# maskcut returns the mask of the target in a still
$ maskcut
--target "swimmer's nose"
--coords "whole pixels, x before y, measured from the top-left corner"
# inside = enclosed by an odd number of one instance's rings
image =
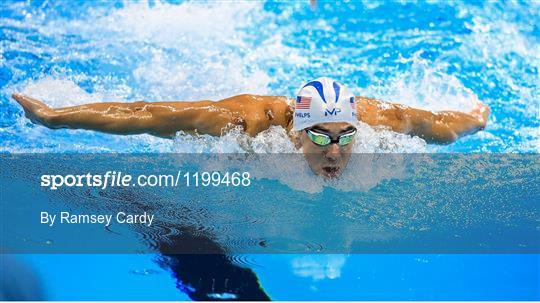
[[[340,148],[338,144],[337,143],[333,143],[329,145],[325,153],[325,156],[327,160],[334,162],[338,160],[340,155]]]

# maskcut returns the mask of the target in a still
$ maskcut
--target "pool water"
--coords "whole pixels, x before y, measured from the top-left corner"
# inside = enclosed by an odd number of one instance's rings
[[[240,266],[249,266],[254,270],[267,294],[274,300],[504,300],[536,300],[538,296],[538,268],[534,268],[540,261],[537,255],[366,255],[243,255],[238,257]],[[52,300],[189,300],[188,296],[177,290],[171,275],[156,265],[155,256],[145,255],[78,255],[21,255],[21,259],[27,262],[41,275],[46,298]]]
[[[24,2],[4,1],[1,6],[1,30],[0,101],[3,109],[0,115],[2,150],[7,152],[40,151],[99,152],[198,151],[196,146],[186,147],[171,141],[142,136],[118,137],[81,131],[53,131],[31,125],[22,117],[20,108],[9,96],[16,90],[44,99],[52,106],[68,106],[92,101],[177,100],[218,99],[241,93],[293,96],[302,83],[320,76],[330,76],[346,84],[357,94],[434,110],[445,109],[468,110],[477,98],[492,108],[490,122],[485,131],[448,146],[425,146],[415,141],[395,139],[402,150],[422,150],[448,152],[539,152],[539,45],[538,2],[449,1],[403,2],[381,1],[322,2],[313,11],[306,0],[289,3],[257,2],[188,2],[46,1]],[[239,147],[231,137],[223,151],[234,151]],[[378,134],[365,133],[366,140]]]
[[[540,149],[540,5],[535,1],[345,1],[336,3],[320,1],[314,10],[306,0],[287,3],[272,2],[96,1],[8,1],[0,3],[0,151],[4,153],[54,153],[243,152],[246,139],[254,151],[263,153],[296,152],[282,128],[274,128],[250,140],[237,131],[220,138],[179,135],[172,141],[147,135],[117,136],[79,130],[51,130],[29,123],[18,104],[10,97],[13,92],[22,92],[42,99],[53,107],[104,101],[214,100],[242,93],[294,96],[297,89],[308,80],[322,76],[332,77],[349,86],[355,94],[432,110],[469,110],[476,99],[491,106],[492,113],[486,130],[446,146],[427,145],[419,138],[361,127],[355,152],[454,152],[477,153],[538,153]],[[233,263],[252,270],[271,299],[294,300],[316,299],[419,300],[540,300],[539,254],[441,254],[275,255],[247,254],[231,257]],[[14,256],[33,268],[41,278],[46,298],[58,300],[188,299],[189,289],[178,287],[169,270],[159,264],[160,255],[33,255]],[[216,291],[217,300],[231,295]]]

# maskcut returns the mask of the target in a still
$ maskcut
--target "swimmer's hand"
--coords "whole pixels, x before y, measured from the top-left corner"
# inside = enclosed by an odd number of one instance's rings
[[[473,108],[469,113],[469,115],[470,115],[476,119],[477,119],[480,129],[484,129],[487,123],[490,113],[490,107],[477,100]]]
[[[442,144],[449,144],[464,136],[471,135],[486,128],[490,112],[490,108],[476,99],[473,109],[469,112],[447,111],[434,112],[424,113],[418,110],[416,114],[411,115],[415,117],[412,124],[411,134],[417,135],[423,138],[428,142]]]
[[[38,100],[15,92],[12,96],[22,107],[24,111],[26,117],[34,123],[43,125],[49,127],[53,127],[53,125],[50,125],[51,120],[55,115],[54,110],[42,102]]]
[[[423,113],[418,110],[416,114],[412,124],[411,133],[419,136],[432,143],[447,144],[451,143],[464,136],[470,135],[482,130],[486,127],[490,113],[489,107],[476,99],[473,109],[470,112],[446,111]]]

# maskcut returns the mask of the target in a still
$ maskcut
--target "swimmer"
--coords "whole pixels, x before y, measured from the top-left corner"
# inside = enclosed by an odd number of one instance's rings
[[[302,87],[294,100],[281,96],[263,96],[247,94],[239,95],[217,101],[180,102],[176,101],[162,102],[147,102],[141,101],[129,103],[105,102],[53,109],[35,98],[13,93],[13,98],[23,107],[25,114],[32,122],[54,129],[64,128],[93,130],[107,133],[125,135],[146,133],[160,137],[173,138],[178,131],[195,134],[222,135],[232,128],[239,127],[252,137],[272,126],[281,126],[286,130],[297,147],[301,148],[311,169],[317,174],[330,179],[339,176],[348,163],[356,133],[355,125],[360,121],[374,127],[388,128],[393,131],[423,138],[427,143],[449,144],[462,136],[477,132],[485,127],[490,113],[489,107],[477,101],[472,112],[443,111],[435,112],[412,108],[404,105],[389,103],[365,97],[355,97],[346,86],[327,77],[322,77],[309,82]]]

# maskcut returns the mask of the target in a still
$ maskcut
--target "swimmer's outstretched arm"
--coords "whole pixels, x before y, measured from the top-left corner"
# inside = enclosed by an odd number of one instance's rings
[[[413,108],[398,104],[388,103],[369,98],[357,97],[358,111],[358,115],[360,120],[372,126],[386,126],[397,132],[418,136],[430,143],[447,144],[452,142],[463,136],[474,133],[485,128],[490,112],[489,107],[478,101],[473,110],[468,113],[453,111],[444,111],[434,112]]]
[[[125,135],[146,133],[162,137],[170,138],[180,131],[218,136],[228,129],[237,125],[245,128],[247,133],[259,131],[246,126],[246,121],[249,116],[250,108],[255,106],[261,99],[263,104],[266,97],[247,95],[241,95],[215,102],[211,101],[185,102],[145,102],[121,103],[97,103],[61,108],[51,108],[42,102],[33,98],[18,94],[13,94],[13,98],[23,107],[25,114],[31,121],[54,129],[61,128],[93,130],[108,133]]]

